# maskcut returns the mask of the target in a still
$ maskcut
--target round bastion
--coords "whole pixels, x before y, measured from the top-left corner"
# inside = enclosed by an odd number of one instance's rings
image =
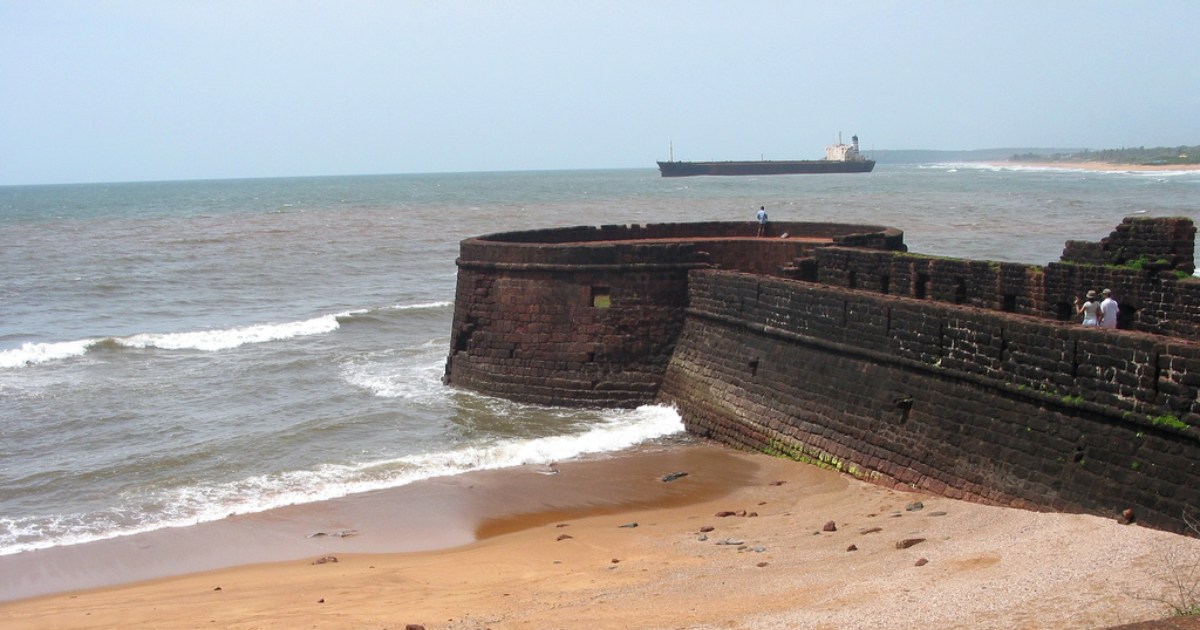
[[[903,232],[891,227],[831,223],[771,222],[761,237],[756,222],[701,222],[674,224],[584,226],[499,233],[467,239],[461,243],[451,345],[444,380],[451,385],[526,403],[569,406],[632,407],[653,402],[681,329],[688,304],[688,272],[694,269],[720,269],[754,274],[812,280],[814,250],[829,245],[904,251]]]

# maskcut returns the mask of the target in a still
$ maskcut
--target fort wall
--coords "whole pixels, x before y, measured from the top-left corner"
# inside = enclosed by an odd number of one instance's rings
[[[795,259],[810,257],[818,246],[839,242],[903,248],[902,232],[882,227],[820,223],[771,223],[772,232],[789,237],[754,238],[758,224],[729,222],[568,228],[497,234],[462,242],[451,341],[445,376],[448,383],[492,395],[535,404],[630,407],[653,402],[684,320],[689,270],[700,268],[736,269],[766,275],[780,275]]]
[[[678,407],[690,432],[744,448],[779,454],[837,469],[880,482],[920,488],[948,496],[1021,507],[1114,514],[1132,507],[1144,523],[1178,529],[1183,511],[1200,503],[1200,434],[1191,426],[1200,424],[1200,349],[1195,344],[1147,334],[1115,333],[1032,317],[737,273],[698,270],[690,275],[691,306],[662,386],[660,400]]]
[[[1061,261],[1044,266],[941,258],[908,253],[898,229],[830,224],[773,224],[770,238],[753,238],[754,224],[717,223],[558,229],[496,235],[463,241],[446,382],[493,395],[537,404],[629,407],[655,401],[677,405],[689,431],[727,443],[816,463],[880,482],[920,488],[954,497],[1022,507],[1112,514],[1131,507],[1143,523],[1179,531],[1184,511],[1200,504],[1200,283],[1192,277],[1195,228],[1189,219],[1132,219],[1098,243],[1068,242]],[[1079,327],[1070,302],[1089,289],[1111,287],[1121,302],[1120,332]]]

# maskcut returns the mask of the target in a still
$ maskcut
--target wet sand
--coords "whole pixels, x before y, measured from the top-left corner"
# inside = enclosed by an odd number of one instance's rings
[[[434,628],[1098,628],[1164,617],[1170,572],[1200,565],[1200,541],[1092,516],[1040,513],[986,506],[876,486],[815,467],[709,445],[684,445],[593,460],[465,475],[387,491],[117,541],[118,551],[104,550],[103,543],[0,558],[4,590],[31,583],[12,575],[45,564],[39,583],[55,593],[0,604],[0,625],[6,628],[404,628],[408,623]],[[67,592],[82,576],[99,588]],[[145,579],[146,568],[184,575]],[[687,472],[669,483],[664,475]]]

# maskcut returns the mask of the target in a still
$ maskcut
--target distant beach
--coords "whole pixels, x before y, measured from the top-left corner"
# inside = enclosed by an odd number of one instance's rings
[[[1161,172],[1184,171],[1200,171],[1200,164],[1179,164],[1159,165],[1129,164],[1102,162],[1018,162],[1002,161],[1000,162],[984,162],[988,165],[1001,168],[1051,169],[1068,170],[1080,170],[1106,172]]]

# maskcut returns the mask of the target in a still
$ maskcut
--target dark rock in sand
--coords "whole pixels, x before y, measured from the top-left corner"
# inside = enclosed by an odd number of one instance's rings
[[[863,535],[874,533],[882,532],[882,527],[874,527],[863,530],[859,533]]]
[[[849,552],[857,551],[858,549],[856,545],[852,544],[847,547],[846,551]]]
[[[568,534],[560,534],[556,539],[556,541],[560,541],[564,540],[571,539],[574,537]]]
[[[834,521],[830,520],[831,521],[827,521],[823,527],[822,531],[829,532],[836,532],[837,528]]]
[[[725,517],[734,516],[736,512],[730,511],[721,511],[717,513],[714,516],[723,518]]]
[[[924,508],[923,502],[918,501],[910,503],[905,507],[906,511],[918,511]]]
[[[715,530],[715,527],[711,526],[704,526],[699,529],[699,532],[704,533],[711,532]]]
[[[906,549],[926,541],[926,539],[922,538],[911,538],[898,541],[895,545],[897,549]]]
[[[925,558],[919,558],[914,564],[914,566],[920,567],[926,565],[929,561]]]
[[[339,559],[335,556],[329,555],[331,556],[325,556],[317,559],[312,562],[313,565],[316,565],[328,563],[337,563]]]
[[[622,528],[634,528],[638,527],[638,523],[636,522],[632,522],[624,524],[623,524],[618,527]]]
[[[688,472],[674,472],[666,475],[662,477],[662,482],[671,482],[688,475]]]
[[[339,530],[341,531],[329,532],[316,532],[309,535],[308,538],[331,537],[336,537],[340,538],[354,536],[358,534],[357,530]]]

